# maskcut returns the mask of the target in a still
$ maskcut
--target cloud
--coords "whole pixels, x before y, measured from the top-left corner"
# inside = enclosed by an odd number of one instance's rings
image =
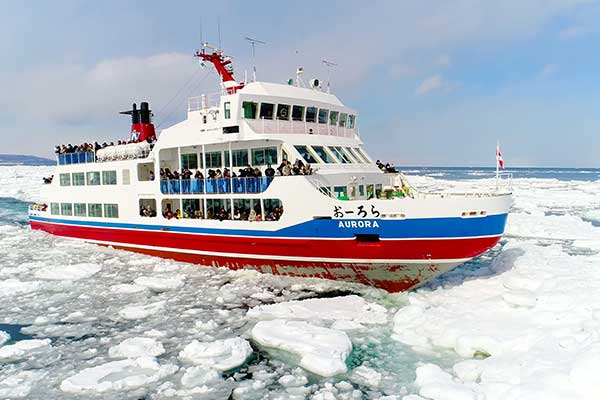
[[[47,123],[68,124],[85,124],[108,119],[123,109],[128,109],[132,102],[147,100],[155,112],[169,101],[178,89],[188,82],[190,87],[182,91],[183,97],[187,94],[199,95],[199,92],[191,93],[194,86],[208,86],[212,82],[216,92],[217,84],[202,77],[209,72],[200,69],[191,56],[178,53],[164,53],[143,57],[130,57],[102,60],[89,67],[82,65],[65,65],[44,67],[22,72],[8,82],[4,82],[5,89],[0,96],[0,103],[8,112],[19,112],[31,119],[38,119]]]
[[[454,82],[450,82],[445,80],[441,75],[437,74],[424,79],[415,90],[415,95],[423,96],[435,92],[449,93],[458,87],[458,83]]]
[[[586,27],[582,26],[573,26],[561,30],[558,32],[558,36],[560,39],[567,40],[577,38],[583,36],[584,36],[590,33],[590,29]]]

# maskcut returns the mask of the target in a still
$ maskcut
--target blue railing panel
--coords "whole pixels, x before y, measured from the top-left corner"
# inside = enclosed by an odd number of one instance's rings
[[[238,177],[234,178],[206,179],[160,180],[160,189],[163,194],[205,194],[250,193],[260,193],[267,190],[274,178],[272,177]]]

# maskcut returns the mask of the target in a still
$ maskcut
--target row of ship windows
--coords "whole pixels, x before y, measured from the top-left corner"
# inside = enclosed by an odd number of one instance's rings
[[[85,173],[84,172],[72,173],[61,173],[59,177],[61,186],[72,186],[97,185],[117,185],[117,173],[114,171],[93,171]]]
[[[241,220],[246,221],[276,221],[280,219],[283,213],[283,205],[280,199],[197,199],[164,199],[162,202],[162,213],[163,217],[169,219],[173,218],[194,219]],[[156,203],[154,199],[140,199],[140,216],[147,217],[153,217],[157,215],[156,210]]]
[[[52,215],[72,216],[83,217],[95,217],[118,218],[118,204],[84,203],[51,203],[51,207],[50,210]]]
[[[300,121],[310,123],[328,124],[332,126],[346,127],[349,129],[354,129],[356,122],[356,117],[355,115],[327,109],[309,106],[282,104],[276,104],[263,102],[259,103],[256,102],[244,101],[242,105],[243,118],[248,119],[262,119],[271,120],[275,119],[289,121]],[[231,106],[230,102],[224,102],[224,115],[225,119],[231,118]]]
[[[231,154],[231,158],[228,150],[211,152],[206,152],[205,157],[200,153],[181,154],[181,164],[182,168],[194,169],[203,168],[203,159],[206,158],[206,168],[216,168],[227,167],[231,168],[233,162],[233,167],[245,167],[250,165],[250,158],[253,166],[276,165],[278,161],[277,152],[277,147],[268,147],[264,148],[257,148],[236,150],[232,150]]]
[[[307,163],[362,163],[366,164],[370,162],[362,150],[358,148],[335,146],[296,145],[295,148]]]

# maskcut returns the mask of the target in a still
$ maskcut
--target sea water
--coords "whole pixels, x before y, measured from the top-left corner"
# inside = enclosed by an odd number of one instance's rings
[[[52,174],[52,167],[2,166],[0,170],[0,398],[56,399],[71,398],[138,399],[307,399],[600,399],[600,383],[596,376],[600,363],[600,169],[527,169],[514,171],[515,204],[503,240],[491,251],[408,294],[392,294],[355,284],[317,280],[276,277],[249,272],[207,268],[95,246],[30,230],[27,224],[27,203],[38,199],[42,177]],[[470,191],[494,186],[493,169],[406,167],[412,184],[430,190]]]

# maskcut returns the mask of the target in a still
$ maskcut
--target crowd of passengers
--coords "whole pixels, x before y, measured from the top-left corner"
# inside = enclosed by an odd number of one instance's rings
[[[377,167],[382,171],[385,173],[397,173],[398,171],[395,167],[393,163],[388,163],[384,164],[379,160],[377,160],[376,163]]]
[[[289,160],[284,160],[276,170],[269,163],[264,171],[264,177],[299,175],[311,175],[313,171],[310,165],[298,160],[293,164]],[[257,167],[253,168],[249,165],[245,168],[239,169],[238,174],[228,168],[220,169],[208,169],[206,178],[211,179],[254,177],[255,178],[263,177],[263,172]],[[199,169],[194,172],[187,168],[183,168],[180,173],[176,170],[172,171],[168,168],[160,168],[160,180],[186,180],[197,179],[195,180],[205,179],[204,175]],[[154,180],[154,174],[150,172],[150,180]]]
[[[265,208],[264,219],[260,211],[260,207],[249,209],[235,207],[232,215],[231,210],[227,210],[222,207],[216,211],[209,209],[207,212],[206,219],[212,219],[221,221],[226,220],[237,220],[254,222],[255,221],[278,221],[283,213],[283,206],[276,206],[269,208]],[[204,219],[204,214],[202,210],[194,210],[193,208],[189,207],[182,212],[179,208],[172,212],[171,206],[168,203],[163,213],[163,217],[167,219]],[[154,215],[141,215],[144,216],[156,216]]]
[[[96,152],[101,149],[112,146],[119,145],[124,145],[134,143],[137,141],[130,140],[126,141],[124,140],[119,140],[116,142],[109,142],[111,143],[104,142],[100,145],[98,142],[90,143],[85,143],[78,145],[66,144],[68,145],[59,145],[55,146],[55,153],[58,155],[74,153],[85,152]],[[148,137],[147,142],[152,145],[156,142]]]

